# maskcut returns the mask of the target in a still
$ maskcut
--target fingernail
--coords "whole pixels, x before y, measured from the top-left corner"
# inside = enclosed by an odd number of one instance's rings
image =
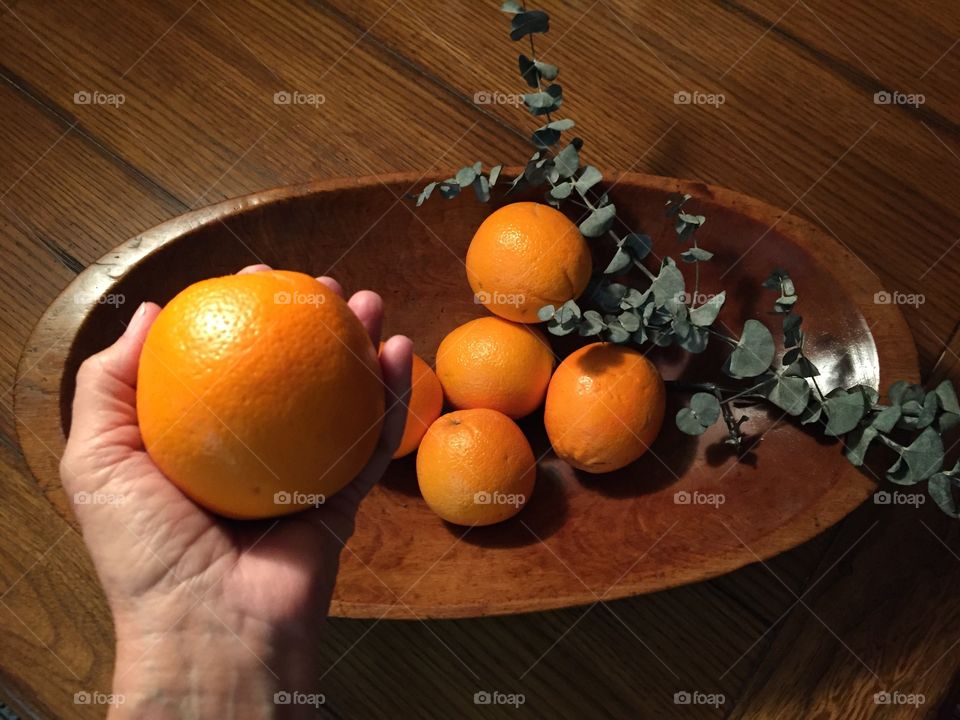
[[[125,336],[129,335],[135,332],[144,318],[146,311],[146,303],[141,303],[131,319],[130,323],[127,326],[123,334]]]

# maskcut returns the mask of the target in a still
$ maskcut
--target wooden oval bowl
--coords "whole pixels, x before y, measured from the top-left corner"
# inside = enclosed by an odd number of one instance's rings
[[[550,453],[539,414],[521,421],[540,460],[535,495],[519,516],[499,525],[468,530],[449,525],[430,512],[418,494],[414,455],[395,462],[362,506],[356,532],[344,556],[331,613],[351,617],[467,617],[541,610],[655,591],[721,574],[796,546],[845,516],[871,493],[875,482],[842,458],[842,447],[761,406],[750,408],[746,431],[757,444],[740,460],[722,443],[722,422],[697,439],[682,435],[672,418],[687,397],[671,393],[664,430],[650,452],[628,468],[608,476],[591,476],[574,471]],[[73,520],[58,475],[77,367],[85,357],[113,342],[141,300],[164,303],[190,283],[256,263],[336,277],[349,292],[368,287],[382,294],[387,307],[386,331],[414,337],[417,352],[430,363],[442,336],[459,324],[486,313],[466,283],[463,260],[473,232],[492,209],[507,202],[499,192],[488,206],[468,193],[450,202],[436,196],[416,210],[404,196],[433,178],[408,173],[310,184],[261,192],[187,213],[127,241],[83,271],[44,313],[21,356],[15,395],[19,439],[41,490],[62,515]],[[740,193],[700,183],[628,173],[617,179],[610,193],[628,227],[652,235],[656,257],[681,252],[663,208],[670,192],[690,193],[692,207],[709,218],[698,237],[716,256],[703,266],[702,292],[726,289],[729,297],[719,319],[737,333],[748,316],[764,318],[778,336],[779,318],[769,312],[775,295],[759,286],[774,268],[787,268],[798,287],[809,353],[822,371],[821,386],[888,383],[918,377],[916,353],[906,324],[897,307],[873,302],[881,284],[862,262],[817,227]],[[716,342],[704,355],[691,357],[675,351],[651,353],[666,378],[713,379],[726,349]],[[553,343],[560,357],[579,340],[566,337]],[[598,263],[610,254],[606,240],[597,240]]]

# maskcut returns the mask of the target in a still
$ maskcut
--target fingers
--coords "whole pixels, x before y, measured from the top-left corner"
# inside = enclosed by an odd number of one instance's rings
[[[374,347],[378,347],[381,333],[383,310],[383,302],[379,295],[371,291],[363,290],[354,294],[348,301],[349,306],[367,330]],[[319,275],[316,279],[335,292],[338,296],[343,297],[344,293],[342,285],[332,277]]]
[[[386,390],[386,412],[379,442],[368,464],[354,480],[333,499],[344,507],[346,517],[352,518],[360,502],[382,476],[401,440],[407,416],[407,405],[411,389],[412,343],[406,336],[393,336],[384,343],[380,353],[380,362]]]
[[[238,275],[255,273],[258,272],[269,271],[272,269],[269,265],[263,264],[253,264],[255,265],[250,265],[243,268],[237,272]]]
[[[322,276],[315,278],[320,282],[335,292],[338,296],[343,297],[344,293],[343,289],[340,283],[331,277],[327,276]]]
[[[161,308],[153,303],[144,303],[135,312],[123,334],[114,344],[84,361],[77,374],[69,444],[83,446],[88,443],[100,444],[118,439],[110,435],[113,430],[128,426],[136,427],[135,387],[140,356],[147,333]],[[139,443],[139,434],[134,443]],[[123,441],[133,441],[130,437]]]
[[[383,310],[383,302],[379,295],[371,291],[363,290],[354,294],[347,303],[366,329],[375,348],[379,345],[382,324]]]
[[[404,336],[393,336],[385,342],[380,353],[380,361],[384,382],[387,387],[387,410],[378,451],[384,452],[389,460],[398,447],[403,435],[407,416],[407,407],[411,390],[412,358],[412,341]]]

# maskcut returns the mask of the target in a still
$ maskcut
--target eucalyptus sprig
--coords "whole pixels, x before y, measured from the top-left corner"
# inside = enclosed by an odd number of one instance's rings
[[[721,369],[732,381],[729,387],[711,383],[681,381],[670,383],[674,389],[691,392],[690,403],[676,414],[677,428],[690,435],[701,435],[721,419],[727,428],[725,442],[739,449],[746,438],[741,428],[748,418],[735,410],[744,404],[768,402],[805,425],[817,425],[825,435],[843,439],[845,456],[856,466],[861,466],[871,445],[883,445],[897,456],[885,475],[892,484],[913,485],[926,481],[929,494],[944,513],[960,518],[954,490],[960,487],[960,463],[945,471],[943,435],[960,422],[960,402],[949,380],[926,392],[922,386],[899,381],[891,386],[884,404],[876,389],[865,385],[821,391],[818,368],[806,354],[802,316],[797,313],[798,291],[787,271],[778,268],[761,284],[777,294],[772,311],[782,317],[783,352],[777,357],[777,344],[770,329],[758,319],[747,319],[737,337],[716,321],[727,297],[724,292],[701,294],[700,265],[714,255],[699,244],[697,233],[707,220],[689,208],[690,195],[670,196],[664,214],[673,220],[681,265],[692,266],[693,284],[690,293],[682,267],[670,256],[661,258],[654,272],[648,265],[653,243],[646,233],[616,230],[617,209],[602,187],[602,172],[581,160],[582,138],[563,139],[575,126],[573,119],[553,117],[563,108],[563,88],[556,82],[560,69],[537,58],[535,36],[549,31],[550,17],[542,10],[527,10],[525,3],[507,0],[500,9],[510,17],[510,38],[528,43],[530,52],[518,54],[518,70],[530,91],[522,96],[527,111],[541,123],[531,132],[532,155],[506,193],[522,188],[543,188],[545,202],[555,207],[571,202],[585,211],[578,229],[587,238],[607,237],[611,248],[610,260],[584,293],[593,306],[583,310],[575,299],[541,308],[537,315],[556,336],[573,333],[610,342],[666,347],[674,344],[691,353],[702,353],[713,338],[731,348]],[[486,203],[503,170],[499,163],[486,171],[479,161],[441,182],[431,182],[414,198],[418,207],[436,191],[449,200],[471,187],[479,201]],[[628,282],[639,273],[641,286]]]

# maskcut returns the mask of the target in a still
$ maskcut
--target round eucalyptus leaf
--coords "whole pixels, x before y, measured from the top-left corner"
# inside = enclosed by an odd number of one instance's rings
[[[891,482],[903,485],[913,485],[939,472],[942,468],[944,456],[944,448],[941,437],[937,431],[928,427],[908,446],[903,451],[898,461],[888,470],[887,477]]]
[[[713,394],[700,392],[692,396],[689,407],[681,408],[676,417],[676,423],[679,429],[688,435],[700,435],[719,418],[721,410],[719,402]]]
[[[539,10],[529,11],[523,11],[522,7],[520,12],[510,11],[515,13],[511,23],[511,31],[510,36],[511,40],[517,41],[530,34],[548,32],[549,28],[549,17],[547,13]]]
[[[542,321],[547,321],[553,318],[557,309],[552,305],[547,305],[540,308],[537,313],[538,318]]]
[[[824,433],[830,436],[838,437],[846,434],[855,428],[867,412],[866,400],[863,394],[857,390],[849,391],[842,389],[837,389],[828,394],[823,406],[827,421]]]
[[[577,145],[572,141],[559,152],[555,159],[555,165],[562,178],[570,178],[577,170],[580,164],[579,151]]]
[[[767,397],[771,402],[792,416],[800,416],[806,408],[810,395],[810,386],[804,378],[782,375],[777,377],[768,392]]]
[[[774,359],[775,347],[772,335],[767,327],[762,323],[754,319],[749,319],[745,322],[742,335],[736,347],[727,360],[724,369],[727,374],[737,378],[755,377],[768,369]]]
[[[954,518],[960,518],[960,513],[953,492],[953,487],[958,483],[943,473],[938,473],[930,478],[928,482],[928,492],[939,508],[946,514]]]
[[[585,192],[602,180],[602,175],[596,167],[587,164],[576,181],[576,187],[581,194]]]
[[[595,209],[579,226],[581,232],[584,236],[589,238],[598,237],[603,234],[610,228],[615,216],[616,210],[614,204],[609,204]]]
[[[852,464],[856,466],[860,466],[864,463],[865,456],[870,444],[877,436],[878,434],[876,427],[862,426],[855,429],[848,435],[845,455]]]
[[[616,252],[608,265],[603,272],[608,275],[621,273],[632,265],[632,256],[625,250],[620,247]]]
[[[717,317],[725,301],[725,290],[714,296],[701,305],[695,308],[691,308],[689,312],[689,318],[691,323],[700,327],[707,327],[713,324]]]

